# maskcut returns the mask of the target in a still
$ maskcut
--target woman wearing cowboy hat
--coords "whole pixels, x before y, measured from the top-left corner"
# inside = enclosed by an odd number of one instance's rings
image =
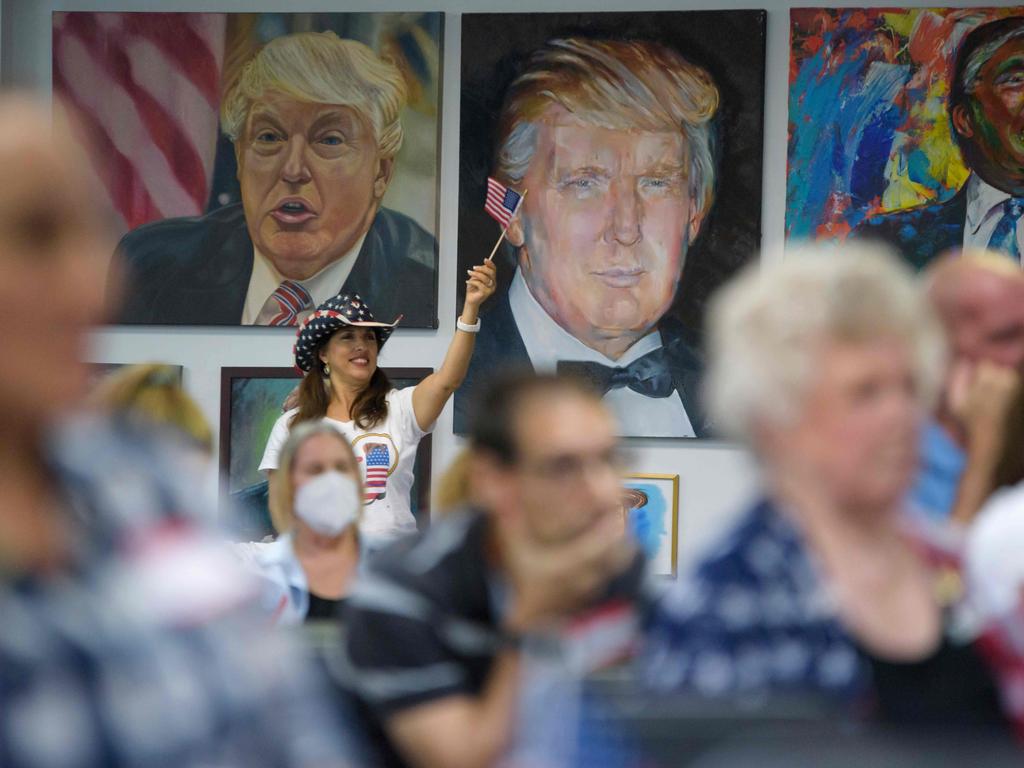
[[[439,369],[412,388],[394,389],[377,363],[379,351],[401,318],[391,323],[376,322],[369,308],[357,294],[341,294],[325,301],[301,324],[294,349],[296,367],[305,374],[298,390],[298,407],[285,412],[274,425],[259,469],[268,471],[272,486],[279,453],[292,425],[323,417],[334,424],[350,439],[363,472],[365,512],[359,527],[368,544],[391,539],[417,530],[409,503],[417,444],[432,428],[445,405],[465,377],[479,327],[478,309],[495,290],[496,267],[489,261],[471,270],[457,332]]]

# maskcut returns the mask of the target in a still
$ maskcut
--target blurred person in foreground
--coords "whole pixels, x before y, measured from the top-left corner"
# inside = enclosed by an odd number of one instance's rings
[[[1000,489],[985,503],[968,529],[964,549],[964,568],[968,599],[981,634],[983,646],[994,664],[1003,692],[1004,705],[1013,721],[1019,739],[1024,740],[1024,697],[1020,694],[1024,686],[1024,557],[1020,557],[1024,549],[1024,482],[1013,487]]]
[[[0,369],[0,394],[3,398],[0,463],[0,766],[50,766],[337,765],[342,730],[310,686],[283,637],[266,633],[259,616],[248,608],[252,588],[221,546],[200,534],[190,513],[195,497],[173,447],[123,423],[69,415],[86,390],[89,371],[82,358],[90,330],[108,317],[104,288],[109,252],[85,158],[75,152],[71,125],[63,112],[9,94],[0,99],[0,159],[9,176],[0,193],[0,351],[9,364]]]
[[[351,445],[341,430],[325,420],[302,422],[292,429],[281,449],[276,479],[270,495],[270,515],[278,537],[274,542],[241,544],[237,549],[251,566],[271,584],[264,592],[264,605],[275,623],[290,624],[319,620],[335,620],[355,580],[360,560],[360,540],[358,525],[362,512],[363,489],[357,460]]]
[[[347,606],[348,654],[353,686],[365,704],[384,751],[382,764],[453,768],[496,765],[525,733],[517,733],[525,682],[532,672],[525,649],[538,635],[575,653],[575,669],[584,673],[625,653],[635,628],[634,599],[638,592],[644,562],[624,534],[620,510],[621,488],[614,420],[597,393],[571,379],[523,374],[494,381],[478,403],[471,433],[471,496],[481,507],[448,514],[426,532],[381,552],[354,591]],[[571,714],[537,709],[524,713],[568,733]],[[558,759],[548,753],[546,765]]]
[[[749,510],[731,534],[662,599],[653,615],[641,669],[649,687],[717,697],[753,692],[808,696],[861,712],[865,708],[885,722],[970,724],[1002,722],[996,686],[976,647],[958,638],[937,598],[936,581],[924,555],[902,527],[904,500],[915,469],[918,426],[938,386],[944,357],[941,332],[911,274],[886,253],[862,246],[788,253],[784,261],[744,273],[717,296],[710,315],[711,366],[708,393],[719,423],[750,445],[763,470],[764,497]]]
[[[968,524],[984,502],[1001,483],[1024,480],[1024,454],[1015,461],[1007,453],[1020,450],[1021,377],[1024,372],[1024,276],[1018,264],[999,254],[981,250],[951,253],[935,263],[926,274],[928,296],[944,327],[951,354],[937,407],[921,433],[921,466],[910,496],[913,508],[934,520]]]

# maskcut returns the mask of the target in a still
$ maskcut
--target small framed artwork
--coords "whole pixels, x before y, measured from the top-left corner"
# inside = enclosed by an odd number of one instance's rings
[[[302,379],[293,367],[226,367],[221,369],[220,450],[221,486],[236,516],[232,532],[242,540],[260,540],[273,532],[269,517],[267,480],[258,469],[271,430],[278,417],[286,410],[284,403]],[[431,464],[431,436],[427,435],[419,444],[415,467],[415,479],[411,493],[411,510],[421,528],[429,523]],[[415,385],[433,371],[429,368],[384,368],[394,387],[401,388]]]
[[[673,577],[677,576],[679,474],[630,474],[625,477],[623,483],[623,500],[622,509],[626,524],[644,551],[656,574]]]

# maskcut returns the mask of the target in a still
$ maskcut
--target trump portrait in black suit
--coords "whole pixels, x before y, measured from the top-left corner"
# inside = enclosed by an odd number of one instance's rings
[[[143,225],[124,236],[118,248],[128,287],[120,321],[124,323],[213,325],[296,325],[308,311],[340,291],[359,292],[384,319],[404,314],[403,326],[436,327],[436,239],[411,218],[382,206],[404,135],[399,116],[407,100],[407,85],[399,68],[361,43],[321,32],[286,35],[270,41],[241,71],[221,102],[221,128],[234,144],[242,201],[199,217],[170,219]]]
[[[717,166],[713,140],[720,93],[710,74],[669,47],[655,41],[574,37],[552,40],[535,53],[507,91],[498,124],[493,174],[501,184],[527,194],[507,227],[506,240],[515,251],[516,269],[508,290],[485,315],[469,373],[456,399],[455,431],[464,429],[475,389],[498,368],[512,366],[575,373],[595,383],[619,418],[621,435],[703,437],[709,430],[698,398],[702,358],[670,314],[690,247],[700,232],[713,202]]]

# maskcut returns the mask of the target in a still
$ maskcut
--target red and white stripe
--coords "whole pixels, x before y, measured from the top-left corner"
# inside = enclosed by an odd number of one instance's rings
[[[487,184],[487,194],[485,204],[485,210],[498,221],[502,228],[507,228],[514,212],[505,207],[505,199],[507,188],[499,182],[493,178],[488,177]]]
[[[125,13],[65,12],[53,14],[53,92],[77,110],[92,142],[92,164],[126,230],[156,219],[204,213],[209,195],[217,140],[221,78],[225,44],[226,16],[221,13]]]

